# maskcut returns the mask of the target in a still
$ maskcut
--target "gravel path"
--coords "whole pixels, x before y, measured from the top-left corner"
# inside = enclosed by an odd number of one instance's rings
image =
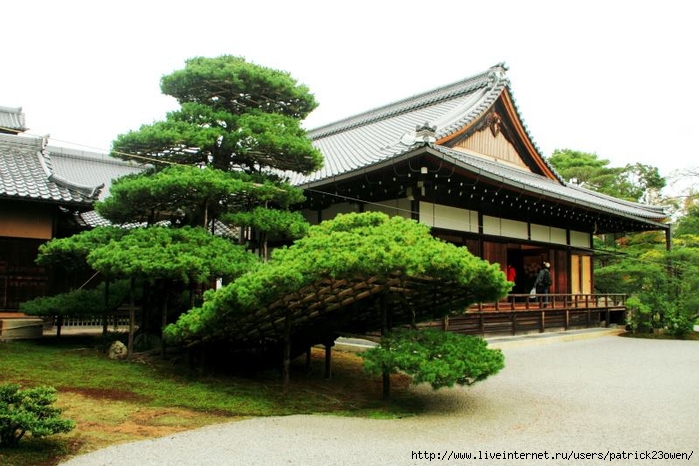
[[[434,392],[428,387],[415,387],[427,400],[429,410],[417,417],[395,420],[378,420],[323,416],[298,416],[262,418],[212,426],[159,439],[118,445],[75,458],[62,465],[67,466],[122,465],[389,465],[432,464],[524,465],[535,464],[566,465],[635,464],[652,465],[699,464],[699,342],[655,341],[606,336],[600,338],[540,345],[505,348],[506,367],[501,373],[469,388],[458,388]],[[571,460],[551,459],[556,453],[591,453],[605,455],[609,451],[616,454],[628,452],[627,458]],[[453,454],[487,455],[510,453],[510,459],[467,460],[454,458]],[[550,459],[512,458],[515,454],[547,453]],[[668,459],[667,453],[693,454],[689,460]],[[646,453],[663,459],[642,459]],[[452,459],[443,460],[444,453]]]

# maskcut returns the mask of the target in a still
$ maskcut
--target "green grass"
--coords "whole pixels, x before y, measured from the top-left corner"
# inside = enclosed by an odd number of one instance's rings
[[[392,379],[392,399],[388,402],[381,401],[381,381],[364,374],[360,359],[352,353],[333,352],[333,377],[324,379],[324,350],[313,350],[310,374],[306,369],[304,356],[292,363],[291,387],[288,394],[284,394],[280,374],[273,370],[247,377],[202,373],[181,361],[165,360],[159,357],[136,358],[131,362],[109,360],[104,353],[102,340],[98,337],[82,337],[64,336],[59,339],[48,337],[41,340],[0,343],[0,383],[19,383],[25,388],[42,385],[52,386],[58,390],[58,407],[63,409],[63,417],[76,421],[77,427],[73,432],[35,440],[28,434],[16,448],[0,448],[0,464],[7,466],[51,466],[72,456],[118,443],[161,436],[210,424],[261,416],[321,413],[349,416],[388,418],[414,415],[421,407],[420,398],[407,390],[408,380],[402,376]]]

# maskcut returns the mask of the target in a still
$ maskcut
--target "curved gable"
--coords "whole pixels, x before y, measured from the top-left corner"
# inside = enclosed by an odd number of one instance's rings
[[[514,103],[509,87],[504,87],[495,102],[485,110],[480,116],[458,130],[449,135],[438,140],[437,144],[475,156],[479,156],[489,160],[502,163],[541,175],[553,180],[563,183],[562,179],[545,160],[532,140],[525,127]]]

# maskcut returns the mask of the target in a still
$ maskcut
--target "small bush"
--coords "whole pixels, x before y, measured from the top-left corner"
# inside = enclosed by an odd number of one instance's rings
[[[628,310],[626,320],[629,327],[634,335],[638,332],[643,333],[650,333],[654,327],[653,322],[654,317],[651,308],[640,300],[637,296],[632,296],[627,299],[626,305]]]
[[[414,384],[427,382],[435,389],[457,385],[471,385],[496,373],[504,367],[504,356],[500,350],[487,348],[487,342],[481,338],[434,330],[426,329],[421,331],[411,330],[396,330],[383,340],[380,346],[359,354],[364,360],[364,368],[370,374],[379,375],[386,371],[390,373],[402,372],[410,376]]]
[[[0,447],[16,445],[27,432],[31,433],[32,437],[37,438],[59,433],[67,433],[76,427],[74,421],[60,418],[61,410],[52,406],[56,399],[56,391],[53,387],[41,386],[33,388],[23,389],[17,384],[2,384],[0,388]]]

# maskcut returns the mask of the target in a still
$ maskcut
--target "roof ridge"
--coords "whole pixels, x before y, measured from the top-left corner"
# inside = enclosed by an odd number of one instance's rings
[[[493,86],[508,79],[504,74],[506,67],[502,62],[485,71],[449,84],[405,98],[387,104],[308,131],[308,136],[312,139],[317,139],[360,126],[423,107],[442,100],[450,99],[457,95],[464,94],[482,87]],[[500,75],[495,73],[500,70]]]

